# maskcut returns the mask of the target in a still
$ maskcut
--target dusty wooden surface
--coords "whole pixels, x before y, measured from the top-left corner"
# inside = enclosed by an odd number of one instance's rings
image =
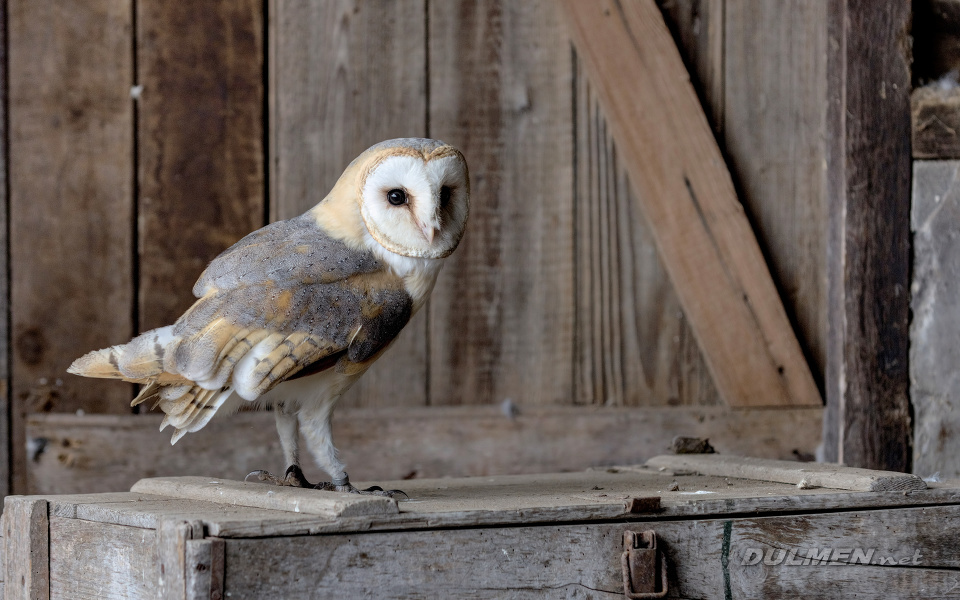
[[[427,93],[425,0],[371,3],[352,0],[324,2],[273,0],[269,4],[270,20],[270,214],[271,220],[291,218],[311,208],[327,194],[349,162],[373,143],[396,137],[423,137],[427,135]],[[409,323],[396,343],[348,393],[344,402],[357,406],[423,405],[427,394],[427,308]]]
[[[9,496],[4,499],[3,526],[4,562],[2,566],[4,573],[4,599],[9,600],[33,600],[46,598],[50,592],[48,502],[44,499],[15,496]]]
[[[911,4],[908,0],[878,3],[867,0],[837,0],[829,4],[828,55],[827,185],[830,202],[828,238],[829,291],[829,325],[827,387],[828,408],[825,420],[824,445],[826,460],[860,467],[909,472],[912,463],[908,360],[910,301],[910,83],[909,33]]]
[[[957,185],[960,168],[959,161],[916,161],[914,165],[911,227],[913,234],[912,310],[910,360],[911,389],[910,394],[913,413],[913,472],[928,476],[938,473],[945,478],[960,475],[960,383],[956,379],[954,366],[960,359],[956,341],[960,335],[960,297],[956,288],[960,272],[960,246],[955,232],[960,218],[960,189]]]
[[[52,599],[101,600],[123,600],[145,598],[156,599],[160,572],[156,543],[157,535],[155,530],[142,528],[107,524],[50,514],[50,595]]]
[[[193,4],[142,0],[137,3],[137,77],[142,90],[137,104],[139,188],[138,208],[139,238],[138,282],[139,332],[173,323],[193,302],[192,287],[207,263],[244,235],[264,225],[264,151],[263,76],[264,46],[263,3],[258,0]]]
[[[823,463],[810,463],[799,465],[795,462],[711,454],[697,455],[665,455],[652,458],[645,464],[650,467],[679,471],[687,470],[705,475],[737,477],[747,479],[778,482],[810,487],[821,487],[854,491],[898,491],[926,489],[926,485],[920,477],[910,474],[862,469]]]
[[[400,512],[337,517],[296,512],[296,498],[305,505],[313,495],[337,500],[344,494],[298,489],[288,490],[287,497],[293,501],[283,510],[254,508],[234,503],[171,497],[139,492],[49,496],[51,516],[154,529],[163,521],[200,521],[207,535],[221,537],[253,537],[422,528],[467,527],[605,520],[650,520],[699,516],[735,516],[954,504],[958,499],[957,482],[930,484],[932,489],[865,492],[799,487],[793,484],[719,476],[696,475],[693,471],[642,466],[621,466],[612,468],[571,473],[410,480],[383,482],[387,487],[404,489],[410,498],[397,503]],[[237,486],[266,497],[277,494],[275,485],[233,482]]]
[[[911,107],[912,150],[914,159],[953,159],[960,158],[960,87],[943,87],[935,83],[914,90],[910,96]]]
[[[574,337],[574,267],[570,50],[553,1],[519,2],[482,1],[429,3],[430,135],[451,142],[463,151],[471,168],[471,219],[463,241],[438,281],[430,306],[430,353],[429,386],[431,404],[469,404],[498,403],[507,398],[535,404],[565,404],[572,398]]]
[[[46,410],[112,412],[129,412],[130,385],[66,377],[65,370],[72,360],[89,350],[128,339],[132,332],[133,214],[133,155],[129,148],[133,133],[133,112],[129,94],[132,78],[131,5],[104,0],[65,5],[49,1],[24,0],[8,3],[10,241],[10,295],[12,358],[12,440],[14,489],[25,489],[24,414]]]
[[[572,36],[597,91],[640,204],[653,229],[658,248],[694,330],[722,398],[731,406],[820,405],[820,396],[736,194],[722,158],[682,64],[657,8],[652,1],[628,5],[564,3]],[[623,79],[623,72],[637,73],[637,78]],[[601,27],[610,35],[590,35]]]
[[[13,497],[7,500],[5,535],[17,535],[10,526],[29,527],[30,514],[17,514],[18,507],[42,507],[43,526],[28,541],[46,550],[47,504],[49,508],[51,598],[207,597],[221,591],[224,597],[313,597],[351,592],[363,596],[389,591],[390,597],[583,597],[586,592],[600,598],[621,593],[620,557],[623,531],[654,529],[669,566],[668,581],[674,596],[693,598],[792,597],[814,589],[824,597],[909,597],[914,585],[928,597],[950,597],[950,584],[960,570],[952,529],[942,525],[960,519],[960,481],[935,483],[930,490],[874,492],[799,489],[796,485],[726,476],[697,475],[673,466],[624,466],[587,472],[384,482],[391,487],[403,485],[411,498],[398,503],[399,512],[336,517],[295,512],[295,503],[279,510],[137,492],[42,497]],[[233,482],[231,486],[268,496],[278,489],[273,485]],[[289,496],[350,497],[339,493],[291,489]],[[727,465],[750,466],[748,461],[730,458]],[[704,457],[672,457],[692,461]]]
[[[722,453],[784,459],[813,454],[821,427],[822,409],[797,409],[776,411],[730,411],[721,407],[679,408],[584,409],[571,407],[539,408],[519,405],[520,413],[509,419],[498,407],[438,407],[338,411],[334,420],[334,437],[353,479],[390,479],[542,472],[641,462],[666,450],[675,434],[707,438]],[[175,446],[169,446],[169,433],[158,431],[159,416],[110,416],[32,415],[29,422],[29,439],[45,441],[44,449],[30,464],[30,488],[33,493],[74,493],[127,489],[143,477],[203,475],[240,479],[255,468],[282,473],[284,468],[272,414],[246,413],[212,421],[202,432],[186,436]],[[310,481],[327,479],[307,458],[303,463]]]
[[[239,482],[195,476],[188,477],[150,478],[140,480],[130,488],[132,492],[169,497],[208,501],[247,507],[289,511],[325,516],[330,518],[397,513],[397,502],[391,498],[350,494],[303,494],[301,490],[287,487],[273,486],[265,494],[262,489]]]

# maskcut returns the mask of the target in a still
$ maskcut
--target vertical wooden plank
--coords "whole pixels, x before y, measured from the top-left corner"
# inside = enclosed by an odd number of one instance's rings
[[[203,524],[199,521],[187,521],[172,519],[163,519],[158,524],[156,533],[158,557],[160,564],[160,589],[159,597],[163,600],[185,600],[193,597],[187,596],[187,551],[189,541],[203,538]]]
[[[396,137],[421,137],[428,134],[426,120],[426,23],[425,0],[376,1],[344,0],[325,2],[275,0],[270,4],[271,70],[271,220],[290,218],[312,207],[326,195],[349,162],[373,143]],[[427,322],[425,309],[408,324],[399,340],[347,394],[347,404],[370,406],[424,405],[427,401]]]
[[[826,235],[827,207],[824,179],[826,104],[827,4],[822,2],[767,0],[726,0],[724,134],[726,152],[735,182],[785,306],[818,382],[822,385],[826,359],[827,312]]]
[[[3,521],[4,533],[3,539],[4,549],[4,599],[9,600],[46,600],[49,596],[49,528],[48,505],[47,500],[28,497],[9,496],[4,499]]]
[[[573,263],[572,93],[571,54],[553,1],[519,2],[493,0],[478,2],[430,2],[430,134],[459,146],[471,166],[472,212],[467,234],[437,285],[430,308],[430,400],[436,404],[467,404],[499,402],[509,397],[532,403],[570,403],[573,393],[574,298]]]
[[[657,0],[690,74],[692,82],[716,134],[721,138],[724,124],[725,88],[724,52],[725,40],[725,0]]]
[[[652,226],[658,249],[692,325],[721,396],[731,406],[815,406],[822,401],[735,191],[716,143],[661,16],[652,1],[625,3],[580,3],[568,0],[562,2],[575,43],[598,93],[641,207]]]
[[[9,325],[10,291],[9,234],[8,211],[9,204],[8,191],[8,168],[9,162],[8,139],[7,40],[7,4],[3,2],[0,6],[0,497],[10,494],[11,478],[11,450],[10,389],[10,329]]]
[[[908,353],[909,340],[910,202],[910,1],[902,0],[878,3],[867,0],[830,0],[829,9],[827,179],[829,206],[828,259],[829,336],[827,351],[827,409],[824,433],[826,459],[860,467],[905,471],[911,468],[911,449]]]
[[[261,0],[217,1],[197,4],[156,0],[137,0],[137,51],[138,83],[142,88],[138,103],[139,186],[139,330],[171,324],[193,301],[192,286],[207,263],[228,246],[264,224],[263,73],[263,4]]]
[[[186,599],[191,600],[197,600],[222,599],[224,592],[224,561],[225,543],[223,539],[212,538],[210,539],[195,539],[187,540],[186,545],[185,565],[186,569],[185,577]]]
[[[35,411],[129,412],[131,385],[64,375],[70,362],[87,351],[127,340],[132,335],[133,273],[133,114],[129,91],[133,80],[130,1],[102,0],[67,4],[45,0],[13,0],[7,4],[9,18],[10,204],[13,442],[14,464],[24,469],[23,414]],[[14,472],[14,489],[23,489],[23,472]]]
[[[596,96],[578,60],[575,64],[575,169],[576,271],[579,282],[576,291],[576,326],[577,344],[575,350],[576,402],[635,406],[678,405],[711,405],[720,402],[709,371],[657,252],[650,229],[639,209],[616,151]]]

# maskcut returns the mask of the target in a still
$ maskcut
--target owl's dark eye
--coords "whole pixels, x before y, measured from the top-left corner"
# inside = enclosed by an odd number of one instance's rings
[[[440,204],[441,208],[445,208],[449,203],[451,197],[452,191],[450,187],[446,186],[442,186],[440,190],[439,199]]]
[[[399,189],[392,189],[387,194],[387,198],[390,203],[395,206],[403,205],[407,203],[407,198],[406,194],[403,190]]]

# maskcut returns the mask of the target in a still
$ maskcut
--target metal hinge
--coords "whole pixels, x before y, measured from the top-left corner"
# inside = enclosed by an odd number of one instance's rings
[[[640,532],[625,531],[623,535],[623,544],[624,550],[621,557],[625,597],[632,600],[636,599],[659,598],[665,597],[668,591],[667,572],[667,565],[665,559],[658,550],[656,535],[653,530]],[[659,585],[657,579],[660,572]]]

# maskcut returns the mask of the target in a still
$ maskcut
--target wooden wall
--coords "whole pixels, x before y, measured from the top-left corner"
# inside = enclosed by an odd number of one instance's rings
[[[352,158],[377,140],[402,136],[437,136],[462,148],[471,167],[473,212],[465,240],[442,275],[428,307],[408,326],[397,345],[350,393],[349,404],[358,408],[493,404],[509,399],[522,405],[701,406],[719,404],[709,372],[635,203],[602,113],[552,1],[302,0],[221,0],[198,5],[167,0],[97,0],[66,4],[48,0],[8,0],[9,76],[10,387],[14,489],[25,490],[24,416],[31,412],[129,413],[130,386],[64,375],[65,367],[79,355],[173,320],[189,303],[192,284],[207,260],[267,220],[294,217],[320,200]],[[822,384],[826,365],[826,100],[827,12],[822,2],[766,0],[660,0],[661,7],[681,49],[815,377]]]

